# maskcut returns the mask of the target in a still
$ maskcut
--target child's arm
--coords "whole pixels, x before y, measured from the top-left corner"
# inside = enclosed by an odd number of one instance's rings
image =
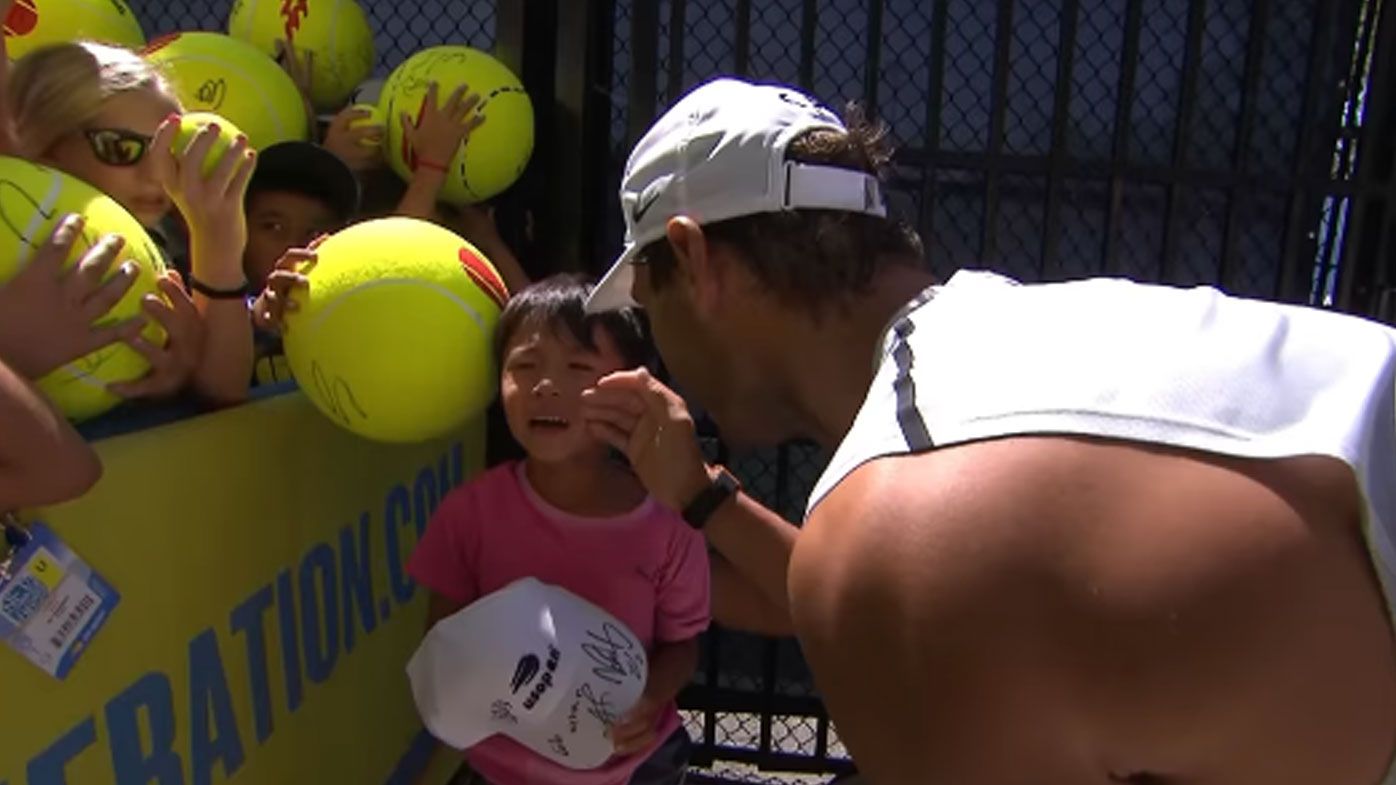
[[[493,208],[482,205],[468,205],[456,211],[455,227],[462,237],[474,245],[492,264],[500,275],[511,295],[527,287],[531,281],[517,258],[499,233],[494,218]]]
[[[632,754],[643,750],[654,741],[659,715],[675,698],[692,677],[697,667],[699,651],[697,637],[677,642],[658,644],[649,659],[649,673],[645,688],[638,702],[610,731],[617,755]]]
[[[191,244],[191,282],[193,301],[205,324],[204,348],[193,373],[193,388],[203,399],[222,406],[240,402],[247,397],[254,362],[252,326],[244,296],[211,296],[209,292],[235,293],[247,283],[241,264],[248,230],[242,201],[255,164],[255,155],[241,137],[227,151],[207,178],[202,173],[202,164],[218,135],[212,127],[203,128],[186,149],[175,154],[170,147],[179,125],[178,120],[167,120],[159,129],[151,145],[160,162],[162,179],[169,194],[189,225]]]
[[[298,52],[290,40],[277,38],[273,43],[276,61],[291,78],[296,86],[302,100],[307,124],[307,135],[313,140],[317,122],[317,114],[311,96],[314,52]]]
[[[442,107],[438,105],[438,86],[433,82],[427,89],[420,115],[415,121],[405,112],[396,120],[401,123],[404,137],[410,151],[409,161],[413,172],[411,181],[397,208],[396,214],[426,220],[436,220],[436,205],[438,194],[446,179],[449,166],[461,144],[475,128],[484,122],[484,118],[474,111],[480,100],[480,95],[467,93],[467,88],[463,85],[452,92]]]
[[[101,475],[101,465],[95,453],[57,411],[29,382],[0,362],[0,496],[0,511],[57,503],[80,496],[95,484]]]

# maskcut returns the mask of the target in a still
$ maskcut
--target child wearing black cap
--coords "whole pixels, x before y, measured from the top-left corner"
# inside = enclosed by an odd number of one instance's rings
[[[359,210],[360,186],[354,174],[337,156],[318,145],[306,142],[284,142],[262,150],[245,198],[245,208],[248,224],[248,241],[243,260],[245,274],[256,289],[262,287],[280,259],[289,249],[305,247],[318,236],[338,230],[355,218]]]
[[[311,246],[316,238],[338,230],[352,221],[359,213],[360,185],[354,174],[342,160],[321,146],[312,143],[294,141],[276,144],[261,151],[245,200],[245,210],[248,226],[248,240],[243,259],[244,271],[254,290],[262,293],[257,301],[265,302],[271,290],[267,285],[279,262],[296,260],[295,250]],[[251,305],[254,323],[254,385],[288,381],[292,378],[283,356],[279,332],[256,317],[261,309],[255,301]]]

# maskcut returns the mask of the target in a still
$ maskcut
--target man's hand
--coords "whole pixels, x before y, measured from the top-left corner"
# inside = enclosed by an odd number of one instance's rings
[[[683,399],[644,369],[612,373],[598,381],[596,387],[583,393],[583,414],[591,434],[623,452],[646,489],[660,501],[676,511],[682,511],[710,482],[712,476],[701,452],[693,420]]]

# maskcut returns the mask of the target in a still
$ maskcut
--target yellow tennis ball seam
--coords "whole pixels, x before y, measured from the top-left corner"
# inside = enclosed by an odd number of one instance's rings
[[[259,89],[258,80],[249,75],[247,71],[238,67],[226,60],[219,60],[210,55],[197,55],[189,54],[170,59],[163,62],[172,63],[182,60],[208,65],[215,65],[221,68],[225,68],[239,77],[246,83],[254,86],[251,92],[256,95],[263,109],[263,116],[268,117],[276,127],[277,136],[285,136],[287,123],[277,110],[277,106]],[[209,111],[217,113],[224,101],[220,100],[217,106],[210,107]]]
[[[356,285],[349,289],[334,293],[332,299],[321,307],[307,327],[313,331],[322,326],[324,321],[343,305],[343,300],[353,294],[393,285],[404,285],[416,288],[423,288],[442,295],[465,311],[482,331],[489,329],[485,323],[484,317],[458,294],[447,287],[435,282],[412,278],[380,278],[369,282]]]
[[[506,94],[521,94],[527,99],[527,91],[522,88],[509,85],[502,85],[494,89],[486,96],[482,97],[481,101],[476,110],[477,114],[485,116],[489,103],[497,97]],[[478,201],[484,198],[471,184],[466,163],[468,155],[461,155],[460,174],[460,182],[463,187],[472,197]],[[469,138],[463,146],[464,150],[469,150]]]
[[[269,54],[274,54],[275,41],[288,39],[297,50],[314,52],[310,98],[317,110],[325,111],[342,105],[357,83],[371,73],[375,56],[373,30],[365,9],[355,0],[308,2],[293,29],[286,29],[284,15],[276,4],[260,5],[256,2],[238,3],[229,18],[228,33]]]
[[[29,264],[67,213],[80,212],[87,216],[62,265],[71,270],[106,234],[118,234],[127,241],[103,278],[104,282],[119,274],[122,266],[134,263],[137,275],[132,287],[112,308],[94,320],[93,325],[109,324],[139,315],[140,298],[151,293],[159,294],[154,281],[165,265],[146,237],[143,243],[144,230],[124,208],[84,182],[51,168],[14,158],[4,158],[0,165],[0,190],[0,222],[16,237],[8,270],[0,264],[0,273],[7,279]],[[103,413],[121,401],[107,388],[110,382],[137,378],[150,368],[143,356],[123,343],[114,343],[73,359],[37,379],[38,387],[70,417],[80,420]],[[158,324],[148,321],[141,335],[158,343],[165,337]]]
[[[320,262],[310,273],[310,288],[297,294],[300,308],[288,316],[285,348],[294,374],[317,409],[338,424],[366,438],[397,443],[415,442],[439,435],[480,413],[497,392],[497,376],[489,345],[500,310],[459,259],[468,242],[448,230],[413,219],[393,218],[364,222],[343,230],[318,248]],[[416,252],[406,257],[400,253],[402,237],[414,237]],[[412,391],[410,400],[403,398],[403,390]]]

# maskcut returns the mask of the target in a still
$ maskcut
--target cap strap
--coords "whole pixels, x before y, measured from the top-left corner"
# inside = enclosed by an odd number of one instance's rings
[[[842,210],[886,217],[886,209],[879,182],[875,176],[855,170],[787,161],[784,165],[784,186],[782,196],[782,209],[819,209]]]

